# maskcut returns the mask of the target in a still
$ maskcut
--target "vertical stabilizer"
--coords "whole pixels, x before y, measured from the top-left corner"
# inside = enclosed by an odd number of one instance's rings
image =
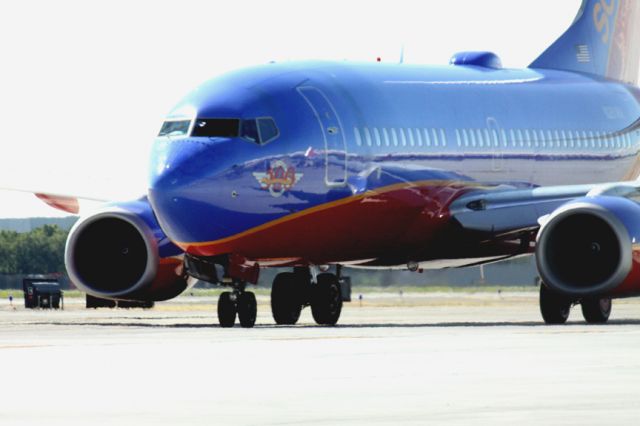
[[[629,83],[637,83],[640,60],[640,0],[584,0],[573,25],[538,58],[531,64],[530,68],[556,69],[594,74]]]

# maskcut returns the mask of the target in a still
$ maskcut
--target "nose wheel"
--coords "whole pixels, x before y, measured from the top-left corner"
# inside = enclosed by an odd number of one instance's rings
[[[237,317],[242,328],[251,328],[255,325],[257,314],[257,301],[254,293],[245,291],[243,285],[237,285],[233,292],[226,291],[221,294],[218,301],[217,311],[219,323],[222,328],[230,328],[234,326]]]
[[[226,328],[230,328],[234,326],[237,312],[237,308],[233,293],[228,291],[222,293],[219,297],[217,309],[219,323],[221,327]]]
[[[241,327],[246,328],[250,328],[254,327],[256,321],[257,313],[257,303],[255,295],[253,292],[244,292],[238,296],[237,301],[238,317]]]

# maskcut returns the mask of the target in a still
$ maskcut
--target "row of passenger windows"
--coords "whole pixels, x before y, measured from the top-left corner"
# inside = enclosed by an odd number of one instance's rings
[[[361,130],[357,127],[353,129],[357,146],[400,146],[404,147],[408,146],[447,147],[447,138],[444,129],[426,128],[393,128],[389,129],[385,128],[380,129],[376,128],[370,129],[366,127]]]
[[[619,148],[628,148],[635,144],[630,133],[616,134],[594,131],[549,130],[493,129],[485,128],[483,129],[455,129],[455,138],[458,147],[482,149],[505,149],[512,148],[535,149],[576,149],[589,148],[596,149]],[[357,146],[415,147],[447,147],[447,134],[444,129],[428,128],[361,128],[355,127],[353,132]]]

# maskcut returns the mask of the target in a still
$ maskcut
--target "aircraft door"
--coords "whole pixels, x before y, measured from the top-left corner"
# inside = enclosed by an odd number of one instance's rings
[[[297,89],[306,101],[316,117],[321,128],[324,141],[325,155],[325,182],[327,186],[334,187],[346,186],[347,174],[347,162],[346,143],[340,119],[335,109],[325,94],[319,89],[309,86],[302,86]]]

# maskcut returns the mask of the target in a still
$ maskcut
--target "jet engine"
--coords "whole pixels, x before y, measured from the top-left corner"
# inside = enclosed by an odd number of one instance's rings
[[[622,297],[640,294],[640,204],[628,198],[608,196],[597,196],[578,199],[566,204],[551,214],[542,226],[538,235],[536,254],[537,267],[541,278],[552,290],[578,299],[595,296]]]
[[[72,228],[66,244],[65,261],[68,274],[75,285],[81,290],[93,296],[101,298],[141,301],[155,301],[171,299],[187,289],[187,280],[183,270],[183,252],[170,242],[160,228],[147,200],[143,199],[133,202],[110,205],[82,219]]]

